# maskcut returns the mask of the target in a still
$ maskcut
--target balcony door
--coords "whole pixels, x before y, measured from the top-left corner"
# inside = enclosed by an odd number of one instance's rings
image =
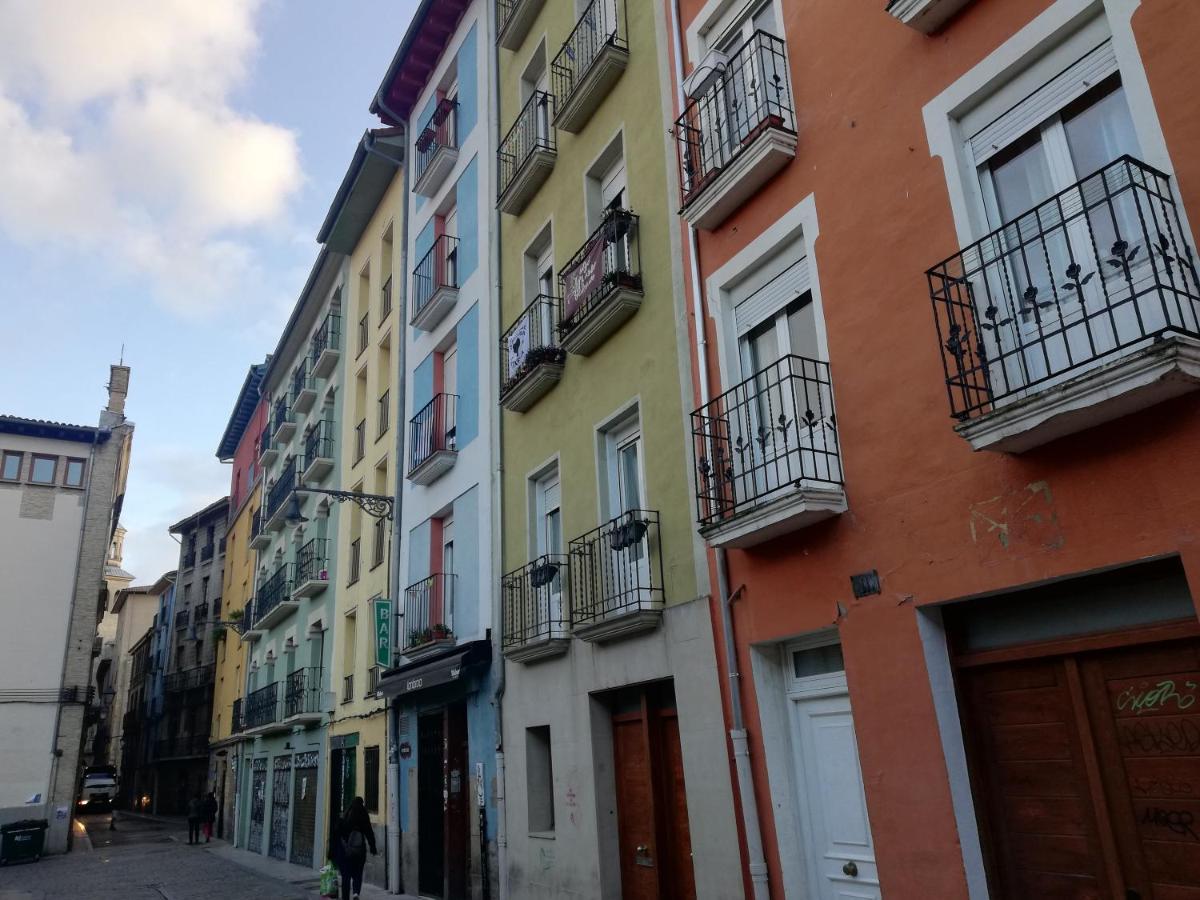
[[[537,283],[535,296],[553,297],[556,293],[555,286],[556,285],[552,246],[548,246],[536,261]],[[553,332],[555,323],[542,304],[535,312],[536,334],[530,337],[540,341],[539,347],[552,347],[556,345],[556,339]]]
[[[456,451],[456,427],[457,399],[449,399],[444,402],[441,414],[436,426],[442,433],[437,436],[441,443],[440,448]],[[457,385],[457,345],[453,344],[442,353],[442,392],[456,398],[458,394]]]
[[[751,43],[756,31],[778,34],[773,0],[767,0],[746,13],[718,45],[716,49],[730,59],[725,75],[720,118],[724,120],[725,127],[718,129],[724,159],[732,158],[745,140],[753,133],[770,109],[778,107],[778,95],[771,97],[775,78],[787,78],[786,72],[775,68],[768,55]]]
[[[607,538],[608,546],[599,552],[612,552],[611,578],[601,587],[611,608],[606,611],[616,613],[648,608],[651,599],[650,562],[648,531],[637,537],[634,529],[623,532],[628,539],[614,533],[637,520],[637,511],[645,508],[642,438],[637,421],[610,432],[607,437],[609,497],[608,504],[611,517],[620,520]]]
[[[432,624],[444,624],[453,630],[453,610],[455,575],[454,544],[454,521],[451,515],[442,519],[441,569],[443,576],[437,613],[436,617],[431,617]]]
[[[1018,387],[1069,372],[1141,334],[1158,330],[1166,323],[1156,291],[1140,297],[1152,284],[1151,250],[1143,237],[1157,229],[1152,221],[1143,226],[1138,218],[1154,216],[1151,211],[1138,209],[1126,170],[1095,174],[1124,155],[1140,157],[1140,149],[1110,42],[1106,41],[971,138],[969,149],[978,166],[980,188],[989,228],[1003,230],[984,248],[981,262],[986,274],[972,285],[981,341],[990,360],[993,384]]]
[[[534,559],[547,555],[559,555],[563,553],[561,494],[559,475],[556,470],[535,483],[535,514]],[[553,638],[566,636],[566,619],[562,606],[562,596],[563,572],[557,571],[548,585],[543,589],[537,589],[536,597],[538,622],[548,623],[547,633]]]

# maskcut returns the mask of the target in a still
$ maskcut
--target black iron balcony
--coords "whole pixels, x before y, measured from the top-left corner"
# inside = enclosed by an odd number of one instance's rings
[[[195,549],[192,549],[185,552],[182,557],[182,567],[185,569],[193,568],[196,564],[197,554]]]
[[[257,456],[260,467],[265,467],[272,463],[277,458],[277,453],[272,438],[273,430],[272,423],[268,420],[259,436],[257,440]]]
[[[1022,450],[1195,388],[1200,332],[1200,281],[1168,175],[1125,155],[930,269],[928,276],[952,416],[975,449]]]
[[[569,641],[570,625],[566,596],[568,587],[568,555],[545,555],[502,577],[501,592],[503,607],[503,653],[514,661],[526,661],[565,652]]]
[[[442,98],[435,106],[428,120],[424,123],[415,143],[416,156],[414,169],[413,192],[421,196],[432,197],[453,168],[458,157],[458,103],[454,99]]]
[[[332,421],[327,420],[318,420],[305,433],[304,444],[303,481],[307,483],[319,482],[332,470],[333,464],[334,442]]]
[[[586,640],[599,641],[610,640],[656,627],[661,618],[664,597],[661,554],[659,544],[659,513],[651,510],[631,510],[568,542],[568,551],[570,574],[571,620],[574,633]]]
[[[279,682],[273,682],[248,694],[245,699],[244,710],[244,726],[247,729],[259,728],[280,721]]]
[[[291,384],[291,408],[294,413],[306,414],[316,400],[316,377],[311,374],[309,359],[302,359],[293,373]]]
[[[266,629],[297,605],[291,601],[291,584],[288,574],[288,565],[284,563],[260,585],[255,599],[254,612],[257,618],[256,627]]]
[[[552,62],[551,71],[553,92],[559,103],[555,125],[571,133],[580,131],[626,67],[629,54],[625,22],[624,0],[593,0],[580,17],[575,27]]]
[[[288,397],[280,397],[275,402],[273,407],[272,428],[272,437],[277,442],[287,442],[295,432],[295,416],[289,405]]]
[[[380,290],[381,322],[389,316],[393,307],[392,282],[392,277],[389,275]]]
[[[195,607],[193,618],[193,622],[198,626],[208,621],[209,613],[209,607],[207,602],[202,602]]]
[[[200,551],[200,562],[206,562],[212,560],[215,554],[215,543],[207,544],[202,547]]]
[[[325,378],[335,369],[340,353],[340,315],[330,311],[312,337],[310,355],[312,376]]]
[[[556,157],[556,134],[553,124],[555,101],[552,95],[543,91],[535,91],[527,100],[509,131],[500,143],[497,154],[498,166],[498,209],[515,216],[522,211],[554,168]]]
[[[519,49],[533,22],[544,4],[544,0],[496,0],[497,42],[500,47],[514,51]]]
[[[189,615],[187,610],[181,610],[176,612],[174,619],[174,625],[177,630],[187,629],[189,622]]]
[[[458,295],[458,238],[444,234],[437,237],[430,248],[414,269],[412,326],[422,330],[431,330],[445,315],[454,304]]]
[[[838,513],[845,509],[842,470],[828,363],[789,354],[692,412],[692,428],[696,465],[697,516],[703,535],[718,546],[749,546]],[[720,529],[741,514],[756,511],[759,518],[729,531]],[[764,512],[772,503],[776,511]]]
[[[284,719],[293,720],[298,717],[317,718],[321,715],[321,667],[303,667],[295,670],[287,675],[284,699]]]
[[[243,698],[238,698],[233,701],[231,710],[230,723],[230,730],[231,734],[239,734],[245,729],[245,724],[243,714]]]
[[[256,550],[261,550],[269,546],[270,540],[270,533],[264,528],[265,520],[265,510],[260,508],[254,512],[252,517],[249,544],[250,548]]]
[[[638,310],[643,296],[640,265],[639,218],[628,210],[608,210],[600,224],[560,272],[561,316],[558,327],[562,345],[568,352],[587,356]]]
[[[328,583],[328,556],[329,538],[312,538],[299,548],[296,555],[296,569],[293,593],[294,597],[312,596],[324,590]]]
[[[561,379],[566,354],[558,342],[559,298],[540,294],[521,314],[500,339],[500,403],[506,409],[522,412],[528,409]]]
[[[405,638],[405,655],[411,656],[453,641],[454,598],[456,578],[453,574],[435,573],[405,589],[404,620],[407,631]]]
[[[214,680],[215,668],[213,664],[198,666],[168,674],[164,680],[164,690],[169,693],[201,689],[210,686]]]
[[[184,734],[160,740],[155,743],[155,759],[181,758],[203,756],[207,754],[210,737],[206,732],[202,734]]]
[[[712,74],[695,87],[674,127],[683,193],[682,214],[697,227],[713,229],[795,156],[796,140],[795,123],[788,81],[788,65],[784,40],[766,32],[757,31],[729,57],[712,60],[709,70]]]
[[[272,521],[284,508],[285,503],[298,483],[296,457],[291,457],[278,477],[268,488],[266,510],[268,522]]]
[[[456,421],[457,395],[441,393],[434,396],[409,422],[410,440],[407,479],[423,485],[431,483],[452,467],[457,456],[456,433]]]

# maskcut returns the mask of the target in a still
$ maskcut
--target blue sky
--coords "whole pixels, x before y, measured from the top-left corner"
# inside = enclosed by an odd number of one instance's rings
[[[318,249],[314,238],[362,130],[376,124],[368,106],[411,16],[417,0],[357,0],[339,4],[309,0],[159,0],[148,7],[137,0],[0,0],[0,290],[0,306],[10,327],[0,379],[0,412],[92,425],[103,405],[109,364],[123,355],[132,372],[128,413],[137,425],[123,523],[129,529],[124,566],[146,583],[176,564],[177,549],[166,526],[228,492],[229,470],[213,455],[248,366],[270,352]]]

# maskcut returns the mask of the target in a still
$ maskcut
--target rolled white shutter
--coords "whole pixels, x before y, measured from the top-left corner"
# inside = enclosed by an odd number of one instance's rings
[[[736,330],[739,337],[757,325],[771,318],[810,289],[811,279],[807,256],[802,256],[743,298],[737,300],[734,310]]]

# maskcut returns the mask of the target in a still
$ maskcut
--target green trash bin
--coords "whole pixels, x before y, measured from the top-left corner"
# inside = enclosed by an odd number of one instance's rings
[[[10,823],[0,826],[0,865],[21,861],[36,861],[42,855],[48,823],[45,819],[30,819]]]

